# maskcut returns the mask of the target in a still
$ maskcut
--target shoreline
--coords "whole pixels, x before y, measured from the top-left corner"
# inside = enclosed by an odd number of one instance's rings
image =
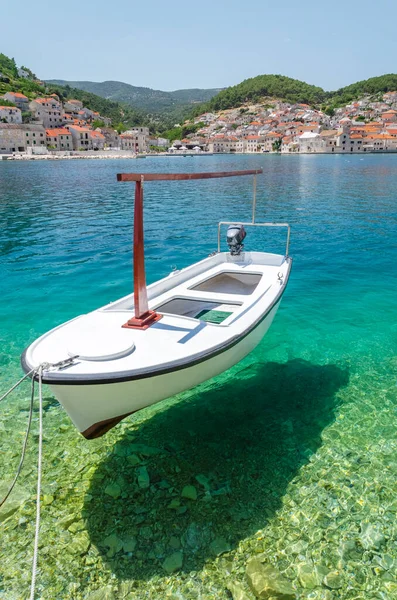
[[[14,161],[37,161],[80,160],[103,160],[140,159],[164,157],[170,157],[187,158],[209,156],[261,156],[265,155],[296,156],[303,155],[322,156],[326,155],[333,156],[343,156],[360,155],[360,156],[384,154],[397,154],[397,151],[383,150],[378,150],[374,152],[354,152],[344,153],[338,152],[334,153],[306,152],[296,152],[292,153],[284,152],[268,152],[246,153],[242,152],[220,153],[186,153],[182,154],[168,153],[138,154],[133,153],[113,152],[100,151],[91,153],[64,153],[60,152],[55,154],[36,154],[38,155],[24,153],[18,154],[0,154],[0,162],[9,160]]]

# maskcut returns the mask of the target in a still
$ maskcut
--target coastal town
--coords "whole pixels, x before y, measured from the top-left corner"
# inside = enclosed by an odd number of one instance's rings
[[[196,133],[180,141],[186,147],[198,146],[214,153],[247,153],[270,152],[293,153],[335,153],[392,152],[397,150],[397,92],[388,92],[378,101],[374,101],[367,97],[332,112],[332,116],[305,104],[290,104],[277,101],[225,110],[218,115],[208,113],[198,116],[194,123],[203,125]]]
[[[57,95],[53,94],[48,97],[40,97],[30,100],[21,92],[7,92],[0,100],[0,154],[25,155],[33,157],[42,157],[60,154],[65,155],[111,150],[118,150],[135,155],[139,153],[147,152],[150,144],[158,144],[157,140],[151,140],[148,127],[135,127],[119,135],[111,126],[111,120],[83,106],[81,101],[72,99],[62,103]],[[100,122],[100,127],[95,125]]]
[[[112,126],[111,120],[84,106],[80,100],[72,99],[62,102],[57,94],[31,99],[19,92],[7,92],[0,99],[0,155],[11,157],[52,157],[100,155],[135,156],[161,152],[166,154],[269,153],[350,153],[397,152],[397,91],[391,91],[378,98],[365,97],[346,106],[330,111],[322,111],[303,103],[291,104],[278,100],[266,99],[260,103],[224,110],[218,113],[206,112],[185,123],[195,131],[178,141],[151,135],[148,127],[134,127],[119,134]]]

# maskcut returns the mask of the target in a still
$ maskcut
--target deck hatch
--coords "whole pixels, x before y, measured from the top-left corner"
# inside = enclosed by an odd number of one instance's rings
[[[228,272],[224,271],[209,278],[190,288],[192,290],[197,291],[217,293],[227,294],[250,295],[254,292],[260,281],[262,276],[261,274],[236,272],[232,271]]]
[[[241,303],[229,303],[179,297],[180,298],[174,298],[156,307],[156,311],[160,313],[165,313],[193,318],[208,322],[219,323],[223,321],[240,307]]]

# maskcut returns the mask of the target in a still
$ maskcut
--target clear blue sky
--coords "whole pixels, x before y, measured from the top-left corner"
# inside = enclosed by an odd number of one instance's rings
[[[195,2],[184,0],[128,0],[71,2],[11,0],[0,4],[0,51],[29,67],[42,79],[89,80],[93,81],[118,80],[136,85],[166,90],[198,87],[202,88],[225,87],[259,74],[272,73],[284,74],[332,90],[368,77],[397,71],[397,0],[354,0],[348,1],[294,0],[202,0]]]

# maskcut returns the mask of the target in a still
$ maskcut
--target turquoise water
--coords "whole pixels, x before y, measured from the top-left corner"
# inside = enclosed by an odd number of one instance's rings
[[[250,558],[259,556],[291,583],[296,599],[397,599],[397,554],[395,482],[397,471],[397,334],[396,311],[397,275],[397,159],[393,156],[269,156],[150,158],[143,161],[0,162],[1,387],[4,391],[20,376],[19,357],[25,346],[51,327],[127,294],[132,287],[131,248],[133,185],[116,182],[116,173],[134,171],[191,171],[264,168],[258,180],[257,220],[286,221],[292,225],[291,252],[294,262],[289,285],[269,333],[254,353],[227,373],[126,420],[105,437],[90,443],[79,436],[47,389],[45,402],[44,503],[37,589],[43,598],[253,599],[245,569]],[[211,181],[146,184],[145,217],[147,274],[149,283],[214,251],[218,220],[250,220],[252,191],[247,178]],[[26,466],[8,513],[1,513],[0,597],[14,599],[27,596],[32,556],[36,444],[31,442]],[[28,385],[0,406],[1,481],[7,482],[16,467],[27,419]],[[277,232],[248,232],[246,247],[283,252],[284,237]],[[187,484],[196,488],[196,500],[180,495]],[[179,568],[170,574],[169,555]]]

